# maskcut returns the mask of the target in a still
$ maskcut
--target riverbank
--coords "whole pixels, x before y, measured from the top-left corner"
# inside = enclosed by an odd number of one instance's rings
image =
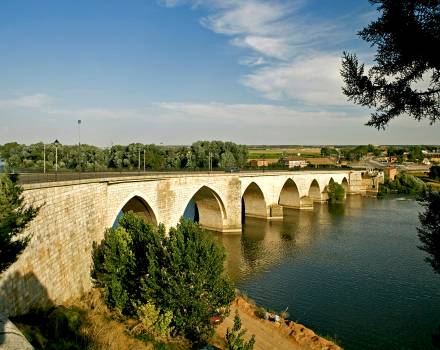
[[[281,319],[278,323],[258,318],[255,314],[256,306],[246,300],[242,297],[238,296],[231,305],[230,315],[217,327],[214,339],[213,344],[223,349],[225,348],[225,336],[227,328],[233,328],[233,320],[236,310],[238,311],[242,322],[242,328],[247,329],[245,337],[247,340],[254,334],[256,341],[254,350],[264,350],[276,348],[278,350],[338,350],[342,348],[332,342],[325,339],[317,335],[311,330],[301,324]]]
[[[158,347],[171,350],[181,350],[190,348],[189,343],[177,338],[174,341],[160,344],[152,339],[143,339],[135,336],[132,331],[137,321],[122,317],[109,310],[103,302],[99,292],[94,290],[80,299],[73,300],[65,305],[53,308],[47,312],[40,312],[15,318],[13,321],[35,348],[45,348],[49,345],[61,348],[68,347],[75,350],[85,348],[97,350],[105,349],[110,350],[130,349],[135,350],[152,350]],[[217,327],[212,343],[221,349],[225,349],[225,340],[226,328],[233,328],[233,318],[237,309],[240,315],[243,327],[248,330],[245,337],[249,338],[254,334],[256,338],[255,350],[264,350],[276,348],[278,350],[337,350],[342,349],[333,343],[317,335],[313,331],[298,323],[287,321],[274,322],[260,319],[255,315],[256,306],[239,295],[231,305],[230,315]]]

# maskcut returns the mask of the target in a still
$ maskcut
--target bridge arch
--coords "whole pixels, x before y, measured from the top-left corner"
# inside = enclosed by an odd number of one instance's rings
[[[183,217],[199,223],[204,228],[216,231],[222,231],[224,222],[226,218],[226,212],[224,203],[218,193],[208,186],[203,186],[195,192],[187,204],[182,215]]]
[[[157,216],[152,208],[148,203],[148,201],[140,192],[135,192],[126,197],[117,211],[113,214],[112,219],[112,227],[116,227],[118,225],[118,221],[121,216],[122,215],[131,211],[138,216],[144,220],[144,221],[153,225],[158,225]]]
[[[309,188],[308,195],[309,198],[314,201],[320,201],[322,200],[322,196],[319,184],[317,180],[315,178],[311,183]]]
[[[259,186],[255,182],[251,182],[247,187],[242,196],[242,217],[247,216],[261,218],[267,218],[267,206],[265,197],[263,192]]]
[[[279,197],[278,204],[284,207],[297,208],[301,207],[300,206],[300,197],[298,187],[294,181],[291,178],[287,179],[282,188]]]

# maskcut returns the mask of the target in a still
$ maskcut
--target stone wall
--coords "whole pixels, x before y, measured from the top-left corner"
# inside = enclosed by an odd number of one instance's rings
[[[91,287],[90,273],[92,242],[102,240],[104,231],[103,223],[106,211],[106,184],[95,183],[89,184],[54,187],[25,191],[24,195],[28,203],[32,203],[36,206],[42,206],[38,215],[31,223],[27,230],[32,236],[30,243],[16,263],[9,268],[2,276],[0,283],[0,311],[8,315],[15,315],[27,312],[30,308],[43,307],[62,302],[72,297],[78,296]]]
[[[299,207],[312,209],[314,200],[325,199],[326,187],[331,179],[339,183],[347,178],[351,192],[361,191],[361,173],[335,172],[282,172],[278,173],[252,174],[172,175],[160,176],[76,181],[61,183],[30,185],[25,188],[24,195],[27,202],[37,206],[42,206],[38,215],[26,230],[33,236],[31,242],[15,264],[4,273],[0,280],[0,311],[8,315],[18,315],[26,312],[33,308],[50,306],[81,295],[92,287],[90,275],[92,244],[102,240],[106,228],[111,227],[120,211],[131,198],[138,197],[148,205],[157,223],[163,223],[168,228],[176,226],[192,197],[196,199],[201,214],[200,223],[207,227],[226,233],[241,233],[241,201],[243,194],[251,183],[255,183],[253,201],[261,200],[261,203],[252,202],[251,214],[263,217],[267,214],[268,219],[282,219],[283,209],[279,202],[280,194],[287,180],[292,179],[298,188],[298,194],[301,199]],[[311,198],[311,185],[314,180],[318,183],[321,198]],[[257,186],[263,195],[257,197]]]

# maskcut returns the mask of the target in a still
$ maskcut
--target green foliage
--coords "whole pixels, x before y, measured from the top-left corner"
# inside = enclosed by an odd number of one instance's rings
[[[207,232],[191,221],[181,220],[177,227],[171,229],[167,238],[163,226],[155,227],[146,223],[134,214],[130,213],[121,218],[119,228],[108,230],[101,245],[95,246],[93,254],[94,268],[92,274],[96,285],[103,288],[106,302],[111,307],[127,315],[136,315],[139,306],[151,303],[165,315],[172,315],[171,327],[174,327],[173,335],[181,335],[195,341],[206,340],[211,336],[213,329],[209,321],[210,313],[215,309],[229,305],[235,296],[233,284],[222,274],[225,255],[224,249],[216,244]]]
[[[386,179],[384,184],[380,185],[379,189],[378,198],[383,197],[389,194],[404,194],[415,195],[420,193],[427,188],[424,182],[418,178],[408,174],[404,173],[399,173],[393,181]]]
[[[18,317],[12,319],[18,326],[29,341],[33,345],[35,349],[60,350],[66,349],[77,350],[92,348],[93,340],[89,338],[82,329],[89,323],[84,311],[74,307],[70,307],[58,306],[45,311],[40,310]]]
[[[213,168],[222,167],[243,167],[247,164],[248,154],[247,147],[230,142],[214,141],[199,141],[194,143],[189,147],[182,147],[147,145],[139,143],[134,143],[127,145],[115,145],[105,149],[89,145],[71,145],[61,145],[57,146],[58,156],[58,166],[60,171],[67,170],[102,171],[107,169],[128,170],[144,169],[144,155],[145,157],[145,170],[184,169],[206,169],[209,165],[209,156],[211,152]],[[43,154],[45,148],[46,158],[46,167],[48,171],[55,169],[55,145],[39,143],[30,145],[21,145],[15,142],[0,146],[0,158],[4,159],[10,169],[24,168],[43,169]]]
[[[344,200],[345,198],[345,190],[343,186],[335,182],[331,182],[328,186],[327,190],[329,198],[329,202],[339,202]]]
[[[440,166],[431,166],[429,173],[429,175],[428,175],[430,179],[439,180],[440,178]]]
[[[0,178],[0,273],[6,270],[10,265],[14,263],[32,238],[28,235],[22,236],[23,231],[27,226],[36,216],[40,208],[32,206],[25,206],[22,194],[23,188],[17,184],[18,176],[14,174],[3,174]]]
[[[173,329],[170,325],[172,321],[173,317],[173,313],[170,311],[161,312],[160,308],[156,308],[156,307],[153,303],[147,302],[147,303],[138,307],[136,311],[138,317],[141,322],[143,330],[157,338],[168,338],[170,334]]]
[[[256,316],[261,319],[265,319],[266,317],[266,313],[267,313],[266,309],[262,307],[258,307],[257,309],[256,307],[255,314]]]
[[[429,1],[415,0],[373,0],[369,2],[376,6],[381,15],[359,33],[360,37],[370,44],[377,47],[377,52],[374,59],[375,63],[366,73],[364,64],[360,64],[356,55],[343,52],[343,57],[341,74],[345,83],[343,90],[344,94],[354,103],[376,109],[367,125],[382,129],[395,117],[407,114],[418,120],[428,118],[432,123],[439,119],[440,113],[439,93],[440,89],[440,68],[438,56],[432,48],[440,46],[439,26],[440,22],[440,0]],[[418,83],[423,79],[427,87],[422,87]]]
[[[425,260],[430,263],[436,273],[440,273],[440,192],[436,192],[430,188],[422,192],[418,199],[419,203],[425,208],[424,212],[419,214],[419,219],[421,226],[417,228],[418,232],[418,237],[422,244],[418,247],[429,255]]]
[[[333,147],[322,147],[320,151],[320,154],[325,157],[336,156],[339,154],[338,150]]]
[[[254,334],[248,342],[243,339],[247,329],[241,329],[242,323],[237,310],[234,319],[234,324],[232,330],[228,328],[226,332],[226,350],[252,350],[255,344],[255,337]]]

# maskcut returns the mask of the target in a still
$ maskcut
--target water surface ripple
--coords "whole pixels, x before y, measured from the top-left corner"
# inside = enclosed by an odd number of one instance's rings
[[[268,222],[255,219],[246,219],[242,236],[217,236],[228,252],[227,269],[239,288],[260,304],[276,310],[289,308],[290,318],[306,325],[320,334],[333,336],[346,349],[432,349],[431,334],[435,332],[440,324],[440,278],[424,260],[424,253],[417,249],[418,241],[416,230],[418,223],[417,213],[423,209],[413,200],[362,198],[358,196],[350,196],[344,205],[334,206],[316,203],[314,211],[288,211],[283,221]]]

